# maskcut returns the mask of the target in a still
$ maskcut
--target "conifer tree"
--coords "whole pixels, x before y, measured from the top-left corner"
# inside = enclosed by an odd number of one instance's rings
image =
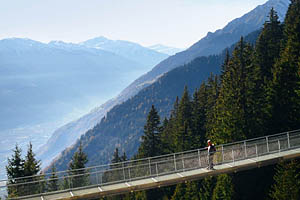
[[[216,123],[217,116],[216,103],[219,95],[220,85],[219,77],[211,75],[208,79],[207,86],[207,91],[206,114],[206,120],[205,127],[207,140],[212,138],[211,134],[215,132],[216,126],[215,121]],[[224,61],[226,62],[229,62],[229,59],[231,58],[227,57],[228,61]],[[227,68],[228,63],[227,63],[225,68],[223,69]],[[206,146],[206,141],[204,141],[205,143]],[[230,55],[228,54],[227,54],[228,56]]]
[[[273,117],[273,127],[276,132],[296,129],[300,128],[300,98],[299,94],[300,88],[300,70],[299,66],[300,58],[300,17],[299,13],[300,7],[300,0],[292,0],[287,12],[284,24],[284,43],[283,49],[280,54],[280,59],[275,65],[273,75],[273,89],[272,98],[274,106],[272,115]]]
[[[179,105],[179,98],[177,95],[172,111],[171,112],[171,116],[176,117],[178,113]]]
[[[208,177],[204,179],[201,182],[199,192],[199,196],[201,200],[211,200],[212,198],[213,190],[215,186],[215,183],[216,181],[214,177]]]
[[[122,161],[122,159],[119,155],[119,152],[117,147],[114,152],[113,159],[111,161],[114,165],[114,163],[118,163]]]
[[[31,186],[28,185],[24,187],[30,187],[30,194],[34,194],[38,193],[44,189],[45,187],[45,181],[43,176],[36,176],[40,170],[40,165],[41,165],[39,160],[36,160],[35,155],[34,153],[33,153],[31,141],[28,146],[27,155],[26,153],[24,164],[24,174],[25,176],[29,176],[31,178],[26,178],[26,181],[39,181],[39,184],[38,184]],[[32,176],[34,177],[31,177]],[[26,191],[26,188],[25,189]]]
[[[125,152],[123,152],[123,155],[121,157],[121,162],[127,161],[127,157]]]
[[[48,191],[57,191],[59,187],[58,180],[58,176],[56,174],[56,169],[54,165],[53,165],[51,169],[51,174],[48,184]]]
[[[186,200],[185,196],[185,192],[186,186],[184,183],[179,183],[181,184],[177,184],[176,187],[176,188],[172,197],[171,196],[171,200]]]
[[[230,54],[228,49],[226,49],[226,52],[224,61],[221,67],[221,72],[220,79],[222,82],[223,78],[223,75],[226,74],[228,67],[230,59]]]
[[[293,162],[286,163],[282,162],[277,165],[276,169],[276,173],[274,176],[274,181],[275,181],[274,185],[273,185],[270,193],[270,197],[275,200],[292,199],[299,199],[300,197],[300,175],[299,177],[300,171],[300,166],[299,162],[295,161],[291,161]]]
[[[138,151],[138,154],[140,158],[147,157],[151,157],[155,156],[160,155],[160,138],[159,134],[161,133],[160,124],[160,118],[154,106],[153,104],[147,117],[147,121],[145,126],[144,127],[144,134],[142,137],[142,141]]]
[[[193,136],[192,134],[193,141],[190,145],[190,148],[199,148],[204,145],[206,130],[205,123],[206,125],[207,99],[206,87],[205,83],[202,83],[199,89],[195,91],[192,104],[192,120],[193,126],[192,124]]]
[[[177,96],[171,112],[169,120],[165,118],[165,119],[162,126],[161,142],[162,146],[162,153],[171,153],[176,151],[175,136],[175,134],[179,127],[176,121],[177,119],[178,112],[179,108],[179,97]]]
[[[175,136],[174,134],[175,146],[175,151],[177,152],[184,151],[190,149],[190,145],[192,142],[192,104],[190,100],[190,98],[187,87],[185,86],[183,94],[178,106],[178,112],[175,120],[176,125]]]
[[[192,200],[200,200],[199,195],[199,191],[198,187],[199,189],[198,182],[196,181],[191,181],[186,184],[185,197],[185,199]]]
[[[88,161],[87,155],[83,152],[82,146],[81,142],[80,144],[77,152],[75,152],[69,165],[69,175],[72,177],[70,178],[72,187],[78,187],[85,186],[88,182],[88,175],[84,174],[87,172],[84,168],[85,168],[85,165]]]
[[[25,177],[24,176],[24,159],[22,159],[21,150],[16,143],[15,149],[13,151],[14,153],[11,158],[8,158],[8,165],[7,163],[6,169],[8,180],[8,184],[16,184],[20,182],[21,180],[15,178]],[[8,186],[8,196],[9,198],[14,197],[21,195],[22,189],[16,186]]]
[[[163,122],[163,123],[160,137],[161,147],[162,154],[167,154],[172,153],[174,149],[173,132],[173,124],[174,119],[172,115],[171,115],[169,121],[166,117]]]
[[[272,73],[272,69],[275,62],[279,57],[281,46],[281,41],[283,37],[283,29],[278,16],[274,8],[272,8],[269,14],[269,18],[264,24],[263,30],[262,31],[256,43],[255,50],[255,57],[254,61],[258,68],[259,67],[260,72],[261,84],[264,84],[263,81],[267,82],[272,80],[273,76]]]
[[[39,160],[36,160],[35,155],[33,152],[32,147],[32,145],[30,141],[28,148],[27,154],[25,158],[24,167],[24,175],[27,176],[32,176],[37,175],[40,170],[40,165],[41,165]]]
[[[13,182],[14,184],[14,180],[12,179],[16,178],[23,177],[25,173],[24,172],[24,159],[22,159],[21,151],[23,151],[18,147],[17,143],[14,150],[13,149],[14,154],[11,159],[9,157],[8,160],[8,164],[6,167],[8,180],[9,178],[12,184]]]
[[[220,143],[225,143],[233,141],[240,140],[246,138],[247,132],[246,116],[247,112],[246,108],[247,98],[247,81],[246,76],[249,72],[249,67],[251,63],[252,52],[252,47],[248,44],[244,42],[242,37],[233,52],[233,55],[229,62],[226,72],[223,76],[222,83],[214,111],[216,113],[213,122],[215,127],[208,132],[208,136],[212,138],[215,142]]]
[[[64,175],[63,180],[63,182],[60,186],[60,188],[64,190],[67,189],[71,189],[71,177],[66,175]],[[70,173],[69,174],[70,176]]]
[[[222,174],[217,177],[217,182],[215,187],[213,191],[213,193],[212,200],[229,200],[233,199],[234,194],[234,190],[233,186],[232,179],[228,174]]]
[[[272,109],[271,95],[271,91],[273,76],[272,72],[275,61],[278,60],[280,52],[281,45],[281,41],[283,37],[282,25],[281,24],[275,10],[272,8],[269,14],[269,19],[264,23],[264,27],[256,43],[253,62],[251,66],[252,70],[249,73],[247,77],[248,81],[247,100],[247,112],[248,132],[249,130],[248,137],[252,138],[264,135],[270,133],[270,127],[272,127],[271,117]]]

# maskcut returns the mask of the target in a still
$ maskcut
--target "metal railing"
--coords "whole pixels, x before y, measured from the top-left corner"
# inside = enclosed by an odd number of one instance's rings
[[[59,171],[54,174],[50,173],[27,177],[5,180],[0,181],[0,190],[4,190],[9,193],[9,198],[16,199],[19,197],[32,196],[40,194],[61,192],[66,191],[71,191],[75,189],[107,185],[158,176],[186,171],[199,168],[204,168],[208,167],[208,153],[206,148],[195,150],[136,160],[127,161],[114,164],[95,166],[77,170]],[[213,154],[213,161],[214,165],[218,165],[226,163],[234,163],[237,161],[250,158],[254,159],[264,155],[280,152],[300,147],[300,130],[287,132],[233,143],[216,146],[217,151]]]

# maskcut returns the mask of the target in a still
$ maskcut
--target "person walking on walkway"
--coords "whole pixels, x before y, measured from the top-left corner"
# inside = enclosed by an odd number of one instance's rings
[[[208,145],[207,147],[208,151],[208,165],[207,169],[211,170],[214,169],[213,166],[213,155],[216,151],[216,149],[214,145],[215,144],[212,144],[210,140],[207,141]]]

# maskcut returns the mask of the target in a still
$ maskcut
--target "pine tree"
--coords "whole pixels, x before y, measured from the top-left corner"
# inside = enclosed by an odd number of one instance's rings
[[[63,182],[60,186],[60,187],[62,190],[71,189],[71,177],[66,175],[64,175],[63,180]]]
[[[178,125],[176,122],[179,106],[179,99],[177,95],[172,111],[171,112],[169,120],[166,118],[164,119],[161,131],[161,139],[162,153],[166,154],[175,152],[176,148],[175,141],[175,134],[178,129]]]
[[[209,130],[207,134],[214,142],[221,143],[225,143],[245,139],[247,135],[247,125],[246,121],[247,107],[247,81],[246,76],[249,72],[249,67],[251,63],[251,59],[253,50],[251,46],[243,41],[243,37],[237,45],[229,62],[226,72],[223,76],[222,83],[216,104],[214,111],[215,113],[215,117],[210,123],[214,124],[215,127]]]
[[[207,91],[206,114],[206,121],[205,125],[206,133],[206,139],[211,139],[212,137],[212,135],[211,134],[215,132],[216,126],[215,121],[216,123],[217,116],[216,103],[219,95],[220,85],[219,77],[211,75],[208,79],[207,86]],[[227,68],[228,63],[227,64],[225,64],[225,63],[230,61],[228,60],[231,58],[227,57],[228,61],[225,60],[225,62],[223,65],[227,65],[224,68],[224,74]],[[204,141],[205,143],[206,146],[206,141]],[[229,56],[229,54],[226,55]]]
[[[22,180],[16,178],[24,177],[24,159],[22,159],[21,152],[22,151],[18,146],[16,143],[15,149],[13,151],[14,153],[11,158],[8,158],[8,163],[6,167],[7,174],[8,180],[8,196],[9,198],[14,197],[18,197],[16,196],[22,195],[22,188],[15,186],[10,186],[10,184],[16,184],[22,182]]]
[[[199,189],[198,182],[194,181],[190,181],[192,182],[188,182],[186,185],[185,196],[186,199],[191,200],[200,200],[199,195]]]
[[[160,118],[154,106],[153,104],[147,117],[147,121],[145,126],[144,127],[144,134],[142,137],[142,141],[138,151],[138,155],[140,158],[149,157],[160,155],[160,138],[159,134],[161,133],[160,124]]]
[[[227,174],[222,174],[217,177],[217,182],[215,187],[213,191],[213,195],[212,200],[229,200],[233,199],[234,193],[234,187],[232,182],[232,178]]]
[[[56,169],[54,165],[53,165],[51,169],[51,175],[48,182],[48,191],[57,191],[59,187],[58,180],[58,176],[56,174]]]
[[[121,162],[127,161],[127,157],[125,152],[123,152],[123,155],[121,157]]]
[[[83,152],[82,146],[81,142],[80,144],[77,152],[75,152],[69,165],[69,174],[71,183],[70,183],[73,188],[78,187],[84,186],[88,184],[88,175],[86,175],[87,171],[83,168],[85,168],[85,165],[88,161],[87,155]]]
[[[37,175],[37,178],[38,182],[39,180],[38,185],[34,186],[34,187],[30,187],[31,189],[32,190],[34,189],[32,188],[36,187],[35,191],[32,191],[31,192],[30,194],[38,194],[43,193],[47,191],[48,193],[48,188],[47,181],[44,174],[40,173],[38,177]]]
[[[192,144],[192,103],[190,100],[190,98],[187,87],[185,87],[184,90],[182,97],[180,100],[178,107],[178,111],[177,115],[175,119],[176,126],[176,130],[174,130],[175,136],[174,134],[175,146],[175,152],[179,152],[191,149],[190,148],[190,144]]]
[[[113,159],[111,161],[114,165],[114,163],[118,163],[122,161],[122,159],[119,155],[119,152],[117,147],[114,152]]]
[[[300,98],[299,94],[300,88],[300,70],[299,66],[300,58],[300,17],[299,13],[300,9],[300,0],[292,0],[287,12],[284,24],[284,36],[283,49],[280,54],[280,59],[275,65],[273,75],[273,80],[272,84],[273,88],[272,93],[272,98],[274,106],[272,115],[273,117],[273,124],[274,132],[284,131],[288,130],[292,130],[300,128]]]
[[[192,128],[193,134],[192,133],[193,142],[189,144],[191,149],[198,148],[199,148],[204,145],[206,130],[205,124],[206,124],[207,101],[207,94],[206,90],[207,90],[205,83],[202,83],[199,89],[200,90],[196,90],[193,96],[192,109]]]
[[[185,197],[185,193],[186,185],[183,183],[179,183],[181,184],[177,184],[176,188],[172,197],[171,196],[171,200],[188,200]]]
[[[208,177],[204,179],[201,182],[200,188],[199,191],[199,196],[201,200],[211,200],[212,198],[213,190],[215,186],[215,183],[216,181],[214,177]]]
[[[257,66],[259,67],[261,82],[262,86],[264,84],[263,81],[267,82],[272,80],[273,76],[272,73],[272,69],[275,62],[279,57],[281,46],[281,41],[283,38],[283,27],[280,22],[277,14],[275,10],[272,8],[269,14],[269,18],[264,24],[264,26],[262,31],[256,43],[255,50],[255,57],[254,61]]]
[[[24,158],[23,160],[21,156],[21,152],[22,150],[17,146],[19,145],[16,145],[14,150],[14,154],[10,160],[8,157],[8,164],[6,167],[8,180],[9,179],[13,185],[14,181],[13,179],[21,177],[23,177],[25,173],[24,172]]]
[[[39,160],[36,160],[35,155],[33,152],[32,147],[32,145],[30,141],[28,148],[27,154],[25,158],[24,167],[24,172],[25,176],[32,176],[37,175],[40,170],[40,165],[41,165]]]
[[[30,191],[29,195],[30,194],[36,194],[43,190],[44,188],[44,181],[45,181],[43,176],[37,176],[40,170],[40,165],[41,165],[39,160],[36,160],[35,155],[34,153],[33,153],[31,141],[28,146],[27,155],[26,153],[24,164],[24,176],[26,176],[26,182],[37,181],[39,181],[39,184],[35,184],[29,185],[31,184],[26,185],[24,191],[25,189],[28,193]]]
[[[222,82],[224,74],[226,74],[229,64],[230,58],[230,54],[228,49],[226,49],[226,52],[224,61],[221,67],[221,72],[220,79]]]
[[[271,189],[270,196],[272,199],[279,200],[291,199],[295,199],[295,200],[300,198],[300,176],[299,178],[300,170],[300,166],[299,161],[291,161],[293,162],[285,163],[283,162],[279,163],[276,169],[276,173],[274,176],[274,180],[275,182]]]
[[[271,92],[273,76],[272,72],[273,72],[275,62],[279,57],[281,46],[281,41],[283,37],[283,29],[278,17],[274,9],[272,8],[269,14],[269,19],[264,23],[264,27],[256,43],[253,62],[251,66],[252,70],[247,76],[248,82],[248,87],[247,94],[248,92],[247,105],[247,119],[249,130],[248,137],[252,137],[251,138],[260,136],[265,135],[271,132],[271,127],[273,126],[271,120],[272,109]]]

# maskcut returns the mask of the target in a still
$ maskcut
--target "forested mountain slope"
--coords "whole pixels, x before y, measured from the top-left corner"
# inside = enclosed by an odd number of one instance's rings
[[[155,105],[159,113],[163,118],[169,115],[174,103],[176,97],[181,95],[185,86],[187,86],[192,93],[202,82],[207,80],[211,73],[218,74],[220,71],[222,63],[225,57],[225,51],[221,54],[216,56],[200,57],[194,60],[190,63],[181,67],[175,69],[167,73],[154,83],[148,87],[142,90],[135,96],[121,104],[114,107],[108,112],[106,117],[102,119],[100,123],[83,135],[77,143],[70,148],[65,150],[55,163],[55,166],[59,169],[66,169],[69,161],[81,142],[83,146],[83,150],[87,153],[89,160],[88,165],[95,165],[109,162],[116,147],[125,152],[129,157],[135,154],[139,145],[141,136],[143,132],[143,127],[145,123],[147,113],[148,113],[152,105]],[[246,40],[254,42],[259,34],[259,30],[249,35]],[[233,46],[230,49],[232,52]]]

